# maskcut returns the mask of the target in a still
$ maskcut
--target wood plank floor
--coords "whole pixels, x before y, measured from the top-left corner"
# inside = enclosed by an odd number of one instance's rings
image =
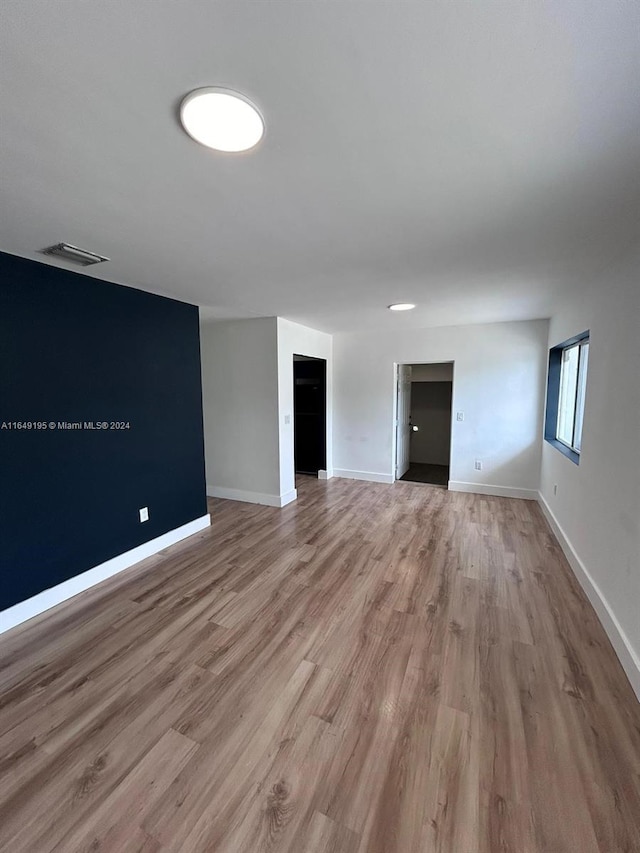
[[[530,502],[463,494],[401,482],[391,486],[343,480],[305,480],[299,483],[299,500],[283,510],[212,500],[213,527],[0,638],[0,848],[11,853],[57,851],[215,851],[219,853],[530,853],[640,852],[640,708],[601,627],[567,565],[537,506]]]

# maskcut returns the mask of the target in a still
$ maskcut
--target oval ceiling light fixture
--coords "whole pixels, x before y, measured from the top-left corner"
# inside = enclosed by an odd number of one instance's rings
[[[257,108],[244,95],[227,89],[216,87],[207,87],[192,91],[183,99],[180,109],[180,118],[185,131],[196,141],[207,147],[224,152],[240,152],[253,148],[260,140],[264,133],[264,121]]]
[[[396,311],[405,311],[414,309],[416,306],[412,303],[396,303],[388,306],[389,310]]]

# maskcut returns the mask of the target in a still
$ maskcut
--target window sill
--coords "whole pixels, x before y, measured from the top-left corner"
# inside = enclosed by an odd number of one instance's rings
[[[575,451],[556,439],[549,437],[545,437],[545,441],[558,450],[575,464],[580,465],[580,455]]]

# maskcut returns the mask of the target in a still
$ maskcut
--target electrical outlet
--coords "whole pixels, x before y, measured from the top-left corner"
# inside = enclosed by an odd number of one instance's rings
[[[290,414],[285,414],[284,419],[284,423],[285,425],[289,425],[291,421],[291,417]]]
[[[139,516],[140,522],[145,522],[149,520],[149,512],[148,507],[144,507],[139,509]]]
[[[464,412],[460,411],[456,413],[456,420],[459,421],[464,421]]]
[[[475,470],[479,470],[478,471],[482,470],[482,463],[480,460],[476,460],[475,463]]]

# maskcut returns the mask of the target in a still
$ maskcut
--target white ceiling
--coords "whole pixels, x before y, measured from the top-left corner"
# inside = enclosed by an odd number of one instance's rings
[[[37,250],[62,239],[112,258],[87,274],[198,303],[207,317],[278,315],[327,331],[468,323],[549,316],[558,294],[574,293],[637,242],[640,205],[640,3],[611,0],[417,2],[146,0],[3,0],[0,10],[0,181],[0,250],[42,260]],[[266,137],[254,151],[239,155],[219,154],[195,144],[179,127],[176,108],[186,92],[206,84],[235,88],[253,99],[267,119]],[[397,316],[384,307],[394,301],[416,301],[415,312]]]

